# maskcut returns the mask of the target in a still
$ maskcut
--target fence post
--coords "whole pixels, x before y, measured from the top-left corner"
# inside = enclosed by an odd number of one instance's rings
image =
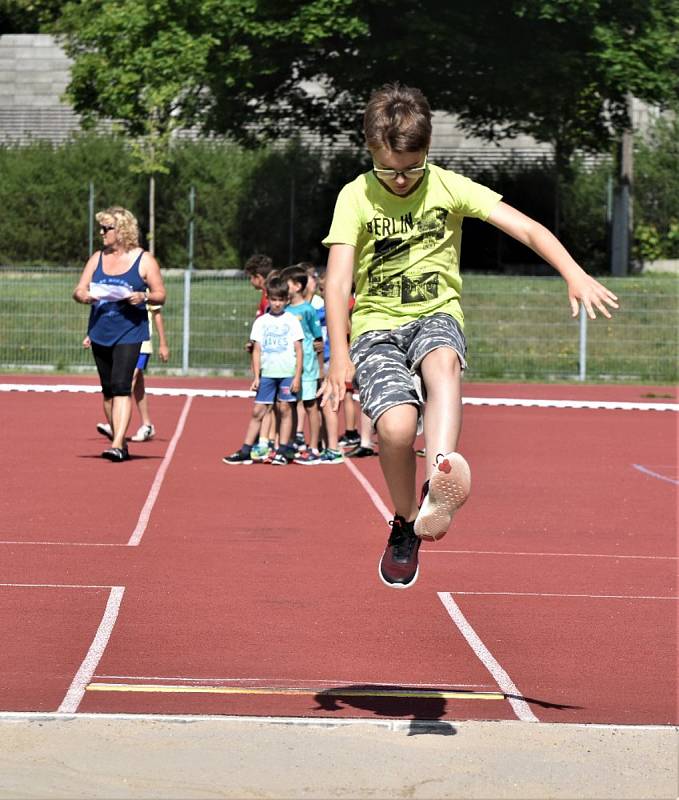
[[[89,181],[89,188],[88,211],[88,242],[89,246],[88,253],[92,254],[94,249],[93,241],[94,237],[94,185],[93,181]]]
[[[194,250],[194,228],[195,206],[195,187],[191,184],[189,194],[189,215],[188,238],[187,248],[188,250],[188,269],[193,270]]]
[[[584,304],[580,304],[579,325],[579,381],[586,381],[587,361],[587,313]]]
[[[184,294],[183,321],[182,365],[182,374],[187,375],[189,370],[190,323],[191,278],[192,270],[184,270]]]

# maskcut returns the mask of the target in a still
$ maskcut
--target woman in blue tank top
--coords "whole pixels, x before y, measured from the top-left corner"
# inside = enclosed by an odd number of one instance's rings
[[[129,459],[125,436],[132,412],[132,380],[142,342],[150,338],[146,302],[158,306],[164,304],[166,294],[159,266],[155,258],[139,246],[139,230],[137,221],[133,214],[122,207],[114,206],[96,214],[104,246],[89,258],[73,294],[75,301],[91,306],[88,333],[101,384],[105,412],[112,430],[112,444],[101,456],[115,462],[121,462]]]

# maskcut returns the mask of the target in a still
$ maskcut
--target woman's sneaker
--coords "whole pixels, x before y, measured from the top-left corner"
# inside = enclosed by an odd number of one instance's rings
[[[151,439],[155,436],[155,427],[151,424],[146,425],[142,425],[135,434],[131,437],[131,441],[138,442],[147,441]]]
[[[338,442],[339,447],[343,449],[347,448],[351,448],[360,445],[360,435],[357,430],[347,430],[341,437]]]
[[[130,460],[130,456],[127,448],[117,448],[113,447],[106,450],[101,453],[102,457],[113,462],[121,462]]]
[[[386,548],[380,560],[378,573],[381,580],[387,587],[401,589],[408,588],[414,584],[419,574],[418,552],[421,541],[414,532],[414,522],[407,522],[403,517],[396,515],[391,523],[392,529]]]
[[[98,432],[102,435],[106,436],[109,440],[113,440],[113,432],[110,424],[106,423],[97,423],[96,428]]]
[[[438,456],[435,471],[423,489],[423,496],[419,512],[414,524],[415,534],[420,538],[434,541],[443,537],[449,529],[454,514],[467,500],[471,487],[471,477],[469,465],[459,453],[452,452],[444,456]]]

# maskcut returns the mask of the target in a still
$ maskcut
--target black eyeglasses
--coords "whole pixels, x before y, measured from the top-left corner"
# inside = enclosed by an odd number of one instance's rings
[[[108,231],[115,230],[115,226],[113,225],[103,225],[99,228],[100,233],[104,234],[108,232]]]

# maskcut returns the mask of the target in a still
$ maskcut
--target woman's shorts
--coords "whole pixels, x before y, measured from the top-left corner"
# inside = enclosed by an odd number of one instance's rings
[[[417,406],[421,414],[425,399],[419,368],[422,361],[433,350],[443,347],[456,351],[462,369],[466,369],[466,339],[458,322],[448,314],[439,313],[406,324],[392,330],[369,331],[359,337],[350,347],[350,357],[356,368],[354,380],[358,388],[361,407],[374,423],[385,411],[394,406],[408,404]]]
[[[255,402],[265,404],[272,404],[276,401],[289,402],[296,402],[298,398],[296,394],[291,391],[292,377],[281,378],[261,377],[259,387],[256,394]]]

